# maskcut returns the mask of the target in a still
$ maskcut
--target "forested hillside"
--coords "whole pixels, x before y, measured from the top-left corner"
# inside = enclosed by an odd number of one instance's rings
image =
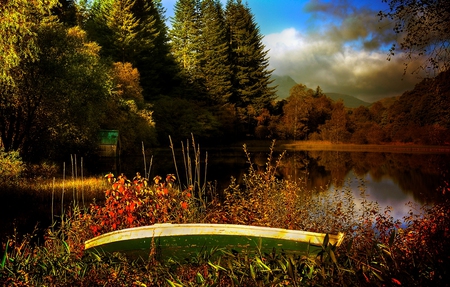
[[[147,146],[165,145],[169,135],[175,140],[184,139],[194,133],[198,138],[211,143],[225,139],[233,140],[254,133],[258,115],[272,108],[275,91],[271,84],[267,53],[261,42],[262,37],[249,7],[238,0],[228,1],[225,7],[217,0],[177,0],[171,30],[166,25],[165,12],[160,1],[138,0],[95,0],[91,1],[55,0],[45,1],[9,0],[1,7],[0,40],[1,93],[0,112],[0,145],[5,151],[18,150],[27,159],[56,158],[72,153],[87,154],[95,152],[100,128],[120,130],[123,152],[139,151],[143,141]]]
[[[278,115],[267,115],[266,122],[260,121],[257,132],[265,131],[255,136],[265,136],[284,139],[303,140],[322,140],[334,143],[377,144],[396,143],[407,143],[437,145],[450,145],[450,99],[449,72],[444,72],[432,79],[425,79],[412,90],[406,92],[400,97],[385,99],[374,103],[367,107],[363,105],[353,108],[346,106],[342,100],[334,101],[324,94],[318,86],[315,91],[299,84],[291,88],[289,97],[285,100],[278,102],[278,106],[281,111]]]
[[[250,137],[361,143],[409,142],[433,144],[449,144],[449,96],[448,73],[443,73],[435,79],[425,80],[388,107],[380,101],[368,107],[347,108],[341,101],[332,101],[324,95],[320,87],[312,90],[301,84],[294,85],[282,100],[276,100],[276,84],[269,68],[269,59],[251,9],[242,0],[229,0],[225,6],[216,0],[176,0],[170,29],[160,0],[101,0],[85,1],[63,0],[8,0],[0,8],[0,70],[0,147],[6,151],[17,150],[27,160],[57,159],[70,154],[90,155],[96,152],[99,129],[111,129],[120,130],[122,147],[125,153],[139,152],[142,141],[147,146],[167,145],[169,135],[176,141],[189,138],[192,133],[206,144],[222,143]]]

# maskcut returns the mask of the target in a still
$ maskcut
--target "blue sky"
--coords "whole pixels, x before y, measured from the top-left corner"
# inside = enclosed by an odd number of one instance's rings
[[[314,89],[319,86],[326,92],[333,92],[351,95],[369,102],[373,102],[382,98],[401,95],[405,91],[413,89],[414,85],[422,79],[417,75],[403,74],[403,58],[401,54],[397,54],[391,61],[387,61],[390,44],[397,36],[393,34],[391,24],[386,21],[380,21],[377,13],[381,10],[388,10],[388,5],[380,0],[363,1],[359,0],[339,0],[335,1],[317,0],[242,0],[249,6],[261,33],[264,37],[263,43],[268,51],[270,69],[276,70],[272,73],[279,75],[289,75],[297,82]],[[177,0],[161,0],[166,10],[166,17],[173,17],[173,6]],[[221,0],[225,7],[226,0]]]

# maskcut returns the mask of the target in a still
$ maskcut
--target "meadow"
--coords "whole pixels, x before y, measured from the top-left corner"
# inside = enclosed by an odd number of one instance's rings
[[[49,227],[45,228],[42,240],[35,240],[37,231],[26,235],[10,234],[2,248],[0,267],[0,285],[5,286],[448,286],[450,255],[448,246],[450,237],[449,193],[450,187],[445,181],[442,186],[443,200],[431,206],[410,206],[411,212],[401,221],[392,219],[390,207],[381,207],[375,202],[364,200],[356,207],[352,193],[346,187],[332,191],[308,190],[292,181],[277,179],[276,171],[283,155],[273,159],[273,144],[268,154],[265,171],[254,169],[245,145],[244,150],[250,166],[241,183],[234,181],[224,190],[216,190],[214,184],[206,181],[200,171],[200,148],[193,143],[191,149],[183,149],[184,169],[175,168],[173,174],[148,180],[145,175],[127,179],[126,175],[107,175],[101,178],[44,179],[36,186],[13,184],[17,193],[34,191],[55,202],[66,200],[70,205],[61,204],[57,209],[52,205],[52,210],[64,209]],[[150,254],[148,258],[132,261],[121,254],[84,253],[84,242],[92,237],[114,230],[163,222],[180,223],[228,223],[275,227],[328,233],[345,232],[345,241],[339,248],[323,243],[322,250],[317,256],[291,255],[275,249],[271,254],[259,252],[250,256],[240,256],[229,252],[217,258],[209,252],[201,253],[187,262],[159,261]],[[55,198],[55,190],[67,190],[66,197]],[[365,191],[364,182],[360,182],[360,189],[363,199]]]

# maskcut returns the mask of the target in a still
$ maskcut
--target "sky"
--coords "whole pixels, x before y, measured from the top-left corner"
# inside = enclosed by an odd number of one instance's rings
[[[262,41],[268,51],[269,63],[269,69],[274,69],[273,74],[282,76],[288,75],[298,83],[314,89],[318,86],[326,93],[340,93],[350,95],[371,103],[386,97],[398,96],[407,90],[411,90],[422,78],[416,74],[411,74],[410,69],[404,74],[404,58],[401,54],[397,54],[389,61],[387,60],[391,43],[397,37],[393,32],[391,24],[386,21],[381,21],[377,15],[380,10],[387,11],[389,5],[379,0],[306,0],[242,0],[250,9],[261,32],[264,37]],[[162,0],[162,4],[166,9],[166,17],[173,17],[173,6],[177,0]],[[225,8],[226,0],[221,0]]]

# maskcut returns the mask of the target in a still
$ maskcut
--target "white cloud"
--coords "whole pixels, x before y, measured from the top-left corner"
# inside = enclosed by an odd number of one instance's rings
[[[339,37],[325,37],[330,34],[331,29],[322,35],[314,34],[304,34],[291,27],[278,33],[270,34],[263,39],[264,44],[269,51],[268,55],[271,69],[275,69],[275,74],[291,76],[295,80],[312,88],[319,86],[326,92],[334,92],[348,94],[372,102],[384,97],[400,95],[405,91],[413,88],[418,79],[413,76],[403,75],[402,57],[387,62],[387,51],[367,50],[361,49],[357,42],[345,42]]]

